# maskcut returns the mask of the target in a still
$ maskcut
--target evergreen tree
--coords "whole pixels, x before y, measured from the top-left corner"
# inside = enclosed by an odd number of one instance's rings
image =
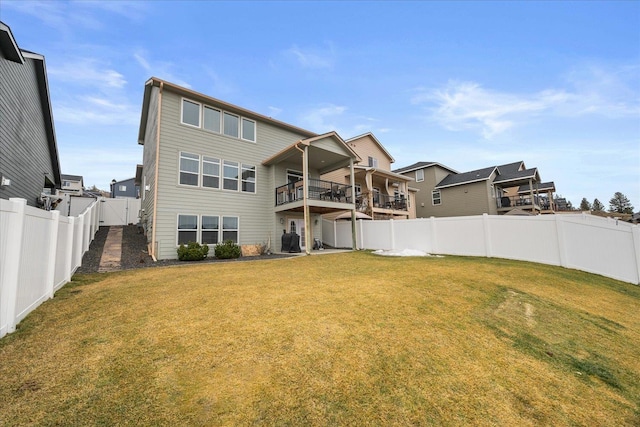
[[[609,202],[609,212],[616,213],[624,213],[633,214],[633,207],[628,198],[624,194],[620,192],[616,192]]]
[[[594,199],[592,206],[592,210],[595,211],[602,212],[605,210],[605,206],[596,198],[597,199]]]
[[[579,209],[582,211],[591,211],[592,207],[588,200],[585,198],[583,198],[580,204],[580,205]]]

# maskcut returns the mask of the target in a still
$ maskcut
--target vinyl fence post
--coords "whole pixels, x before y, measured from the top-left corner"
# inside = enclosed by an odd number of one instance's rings
[[[365,249],[364,244],[364,220],[359,220],[359,230],[360,234],[359,235],[359,244],[358,249]]]
[[[65,279],[64,277],[65,282],[69,282],[71,279],[72,270],[74,269],[73,262],[74,247],[73,240],[75,225],[75,217],[68,217],[68,227],[67,236],[64,237],[67,239],[65,258]]]
[[[49,248],[47,256],[48,262],[46,273],[46,286],[48,297],[53,299],[54,293],[55,270],[57,255],[57,243],[59,224],[60,213],[57,211],[50,211],[51,215],[51,219],[49,222],[50,229],[49,238]]]
[[[74,262],[74,268],[80,266],[82,261],[82,257],[84,253],[83,246],[84,222],[84,217],[85,216],[81,215],[77,217],[77,224],[75,224],[77,228],[75,228],[77,234],[75,236],[74,253],[75,257]]]
[[[485,253],[486,257],[492,257],[492,245],[491,238],[492,240],[490,225],[489,217],[487,213],[483,213],[483,229],[484,233]]]
[[[640,225],[633,225],[631,229],[633,241],[633,245],[635,253],[636,269],[637,276],[636,277],[636,285],[640,285]]]
[[[567,266],[567,258],[565,242],[564,229],[564,224],[562,218],[561,220],[561,215],[554,215],[555,219],[557,239],[558,245],[559,261],[559,265],[566,268]]]
[[[395,238],[394,221],[393,219],[389,219],[388,221],[390,229],[390,248],[391,250],[395,250],[396,249],[395,244]]]
[[[26,200],[19,198],[10,198],[12,214],[9,217],[9,221],[6,238],[7,244],[7,249],[3,260],[0,279],[0,312],[7,313],[3,316],[7,323],[7,328],[6,333],[11,333],[15,331],[16,327],[16,315],[17,295],[20,265],[24,228],[26,205]]]
[[[437,238],[436,227],[436,220],[434,216],[431,216],[429,220],[430,220],[431,237],[432,241],[432,247],[431,252],[435,253],[439,253],[438,250]]]

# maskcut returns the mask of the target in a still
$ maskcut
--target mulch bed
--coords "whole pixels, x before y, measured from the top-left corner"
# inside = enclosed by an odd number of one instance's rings
[[[219,262],[234,262],[251,261],[267,259],[288,258],[293,256],[292,254],[282,253],[275,253],[270,255],[266,255],[247,257],[241,257],[237,259],[227,260],[220,260],[213,257],[209,257],[202,261],[186,262],[177,260],[162,260],[155,262],[148,253],[147,248],[146,236],[139,232],[138,226],[133,225],[123,226],[121,262],[121,270],[125,270],[152,267],[162,267],[166,266],[196,264]],[[100,227],[95,236],[88,251],[84,254],[81,265],[76,272],[81,273],[93,273],[98,272],[101,256],[109,229],[109,227]]]

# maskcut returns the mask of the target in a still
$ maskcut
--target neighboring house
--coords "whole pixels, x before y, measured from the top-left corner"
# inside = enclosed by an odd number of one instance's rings
[[[135,177],[124,180],[118,181],[112,180],[110,187],[110,198],[139,198],[140,194],[140,188],[139,184],[136,184],[136,178]]]
[[[62,180],[62,185],[60,189],[60,193],[79,196],[83,196],[84,187],[83,180],[82,176],[62,174],[61,176]]]
[[[45,61],[43,56],[26,50],[20,49],[9,27],[0,21],[0,190],[0,199],[25,198],[29,206],[42,206],[42,193],[53,194],[61,184],[60,167],[49,92]]]
[[[145,85],[138,144],[143,145],[143,163],[136,173],[136,180],[140,183],[142,203],[141,223],[145,231],[151,255],[157,259],[177,258],[177,249],[180,244],[192,241],[213,245],[230,239],[248,250],[265,244],[275,251],[280,251],[283,233],[300,235],[300,245],[309,251],[315,238],[321,237],[321,215],[336,212],[355,211],[353,165],[362,160],[335,131],[320,135],[156,78],[151,78]],[[351,171],[349,184],[320,179],[322,175],[346,167]],[[355,243],[355,229],[352,238]]]
[[[358,155],[363,160],[354,167],[355,183],[356,209],[368,215],[373,219],[402,219],[415,218],[415,189],[408,186],[412,179],[407,176],[391,172],[391,165],[395,160],[372,133],[366,133],[345,141]],[[323,175],[323,179],[349,184],[349,169],[345,168]],[[337,215],[326,215],[327,219],[331,219]]]
[[[416,183],[412,184],[419,189],[416,202],[416,217],[440,217],[474,215],[485,213],[493,215],[508,213],[514,209],[518,209],[514,213],[524,212],[533,214],[551,213],[555,210],[553,194],[556,188],[553,182],[541,183],[537,168],[527,169],[523,161],[490,167],[461,173],[435,162],[421,162],[393,171],[415,179]]]

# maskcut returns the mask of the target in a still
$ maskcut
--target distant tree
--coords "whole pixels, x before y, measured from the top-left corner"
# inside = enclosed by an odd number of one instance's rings
[[[585,198],[583,198],[580,204],[580,205],[579,209],[582,211],[591,211],[592,207],[588,200]]]
[[[571,201],[567,200],[566,204],[567,208],[567,210],[571,211],[575,210],[575,209],[572,204]]]
[[[634,209],[629,200],[624,194],[620,192],[616,192],[609,202],[609,212],[618,213],[623,213],[632,214]]]
[[[595,211],[602,212],[605,210],[605,206],[596,198],[597,199],[594,199],[592,206],[592,210]]]

